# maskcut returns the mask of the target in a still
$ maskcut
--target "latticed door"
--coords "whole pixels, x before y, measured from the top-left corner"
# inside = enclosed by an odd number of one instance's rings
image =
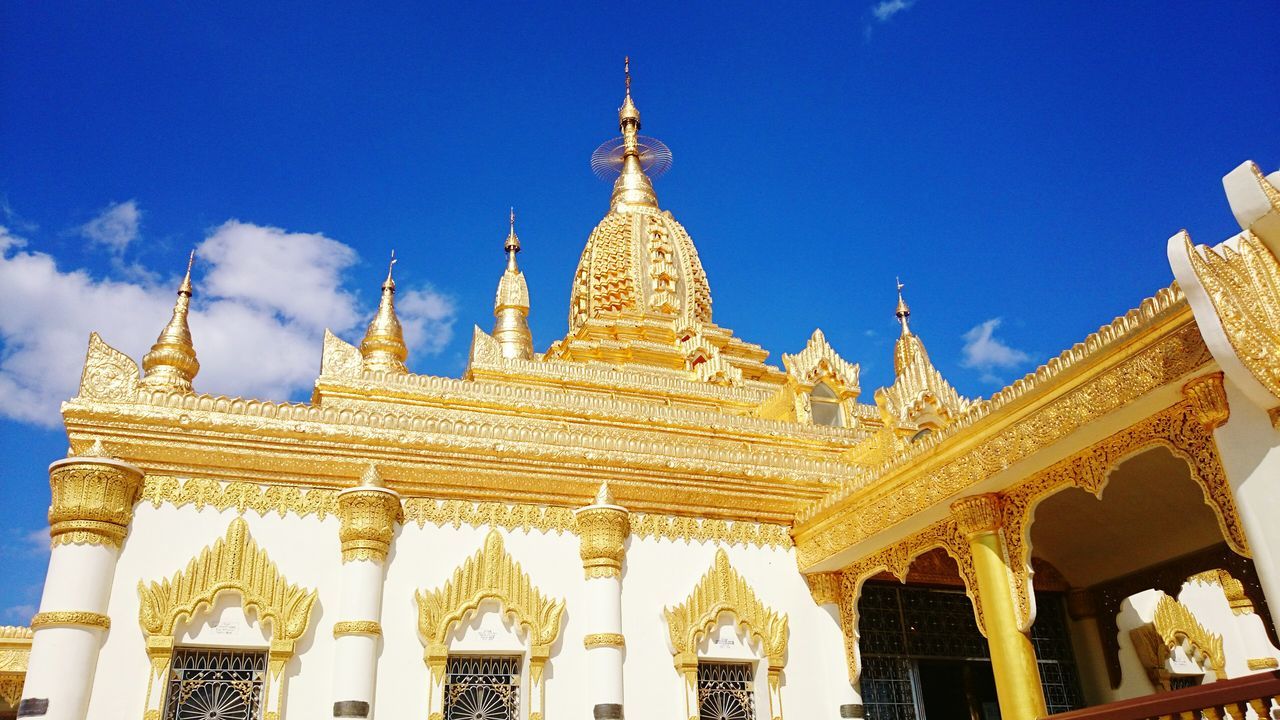
[[[717,663],[700,661],[698,665],[698,697],[700,720],[755,720],[752,666],[746,663]]]
[[[518,718],[520,688],[520,660],[516,657],[457,656],[448,658],[446,669],[446,682],[444,692],[444,720],[514,720]]]
[[[168,720],[260,720],[262,713],[262,701],[267,665],[267,653],[263,651],[251,651],[216,649],[178,648],[173,652],[164,717]]]

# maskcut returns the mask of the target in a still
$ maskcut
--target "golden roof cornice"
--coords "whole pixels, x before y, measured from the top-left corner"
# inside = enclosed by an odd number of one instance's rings
[[[1162,386],[1177,382],[1211,361],[1182,292],[1175,286],[1165,289],[1037,370],[977,405],[960,421],[904,447],[902,451],[797,514],[795,533],[799,564],[806,569],[974,485],[1062,439],[1079,428]]]

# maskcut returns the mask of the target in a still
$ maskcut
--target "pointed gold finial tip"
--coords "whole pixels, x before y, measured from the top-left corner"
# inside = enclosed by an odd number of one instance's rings
[[[594,500],[594,505],[615,505],[616,503],[607,481],[603,481],[599,487]]]
[[[905,334],[909,333],[908,320],[910,313],[909,307],[905,301],[902,291],[905,287],[900,278],[896,278],[896,282],[898,298],[895,315],[899,320],[902,326],[903,332]]]
[[[629,66],[629,56],[624,56],[624,66],[625,84],[626,92],[629,96],[631,81]]]
[[[509,259],[509,268],[514,262],[514,254],[521,251],[521,244],[514,228],[515,220],[514,208],[511,207],[509,217],[509,233],[504,242],[504,251],[508,253]]]
[[[190,252],[184,275],[179,287],[178,293],[190,296],[192,292],[191,276],[196,250],[193,248]]]
[[[375,464],[370,464],[364,472],[359,483],[360,487],[381,488],[385,487],[384,482]]]
[[[385,290],[390,290],[394,291],[395,285],[393,278],[393,268],[397,261],[394,248],[391,252],[387,275],[382,287]]]

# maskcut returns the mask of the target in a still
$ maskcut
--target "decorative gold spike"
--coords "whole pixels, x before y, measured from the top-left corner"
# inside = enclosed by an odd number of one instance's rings
[[[171,318],[143,360],[144,377],[141,382],[144,387],[172,389],[188,392],[192,391],[192,381],[198,372],[200,365],[197,359],[188,323],[189,306],[192,295],[191,273],[195,253],[192,249],[184,277],[179,287]]]
[[[395,284],[393,277],[393,269],[397,260],[392,250],[386,278],[381,289],[381,296],[377,313],[369,325],[359,349],[364,360],[364,369],[392,373],[408,373],[405,363],[407,356],[407,348],[403,339],[403,330],[395,312],[394,304]]]
[[[640,159],[638,132],[641,126],[640,113],[633,101],[630,92],[629,56],[624,61],[626,80],[626,93],[623,104],[619,111],[619,126],[624,140],[622,172],[615,183],[611,199],[611,208],[616,211],[622,206],[639,206],[657,208],[657,201],[651,181],[644,172]]]
[[[528,360],[533,357],[532,335],[527,322],[530,306],[527,285],[516,261],[516,255],[522,247],[514,229],[515,216],[513,207],[510,213],[510,228],[504,246],[508,256],[507,267],[500,279],[494,306],[495,324],[492,336],[499,342],[503,358]]]

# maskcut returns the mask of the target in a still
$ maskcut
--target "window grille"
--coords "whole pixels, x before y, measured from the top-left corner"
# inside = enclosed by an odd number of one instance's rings
[[[837,395],[826,383],[818,383],[810,394],[810,405],[813,422],[817,424],[838,427],[843,427],[843,412]]]
[[[514,720],[518,717],[520,689],[520,659],[515,657],[456,656],[448,658],[446,668],[446,682],[444,690],[444,720]]]
[[[173,652],[164,717],[168,720],[260,720],[267,663],[267,651],[252,651],[217,649],[176,648]]]
[[[746,663],[725,663],[699,662],[697,671],[699,714],[700,720],[755,720],[752,667]]]

